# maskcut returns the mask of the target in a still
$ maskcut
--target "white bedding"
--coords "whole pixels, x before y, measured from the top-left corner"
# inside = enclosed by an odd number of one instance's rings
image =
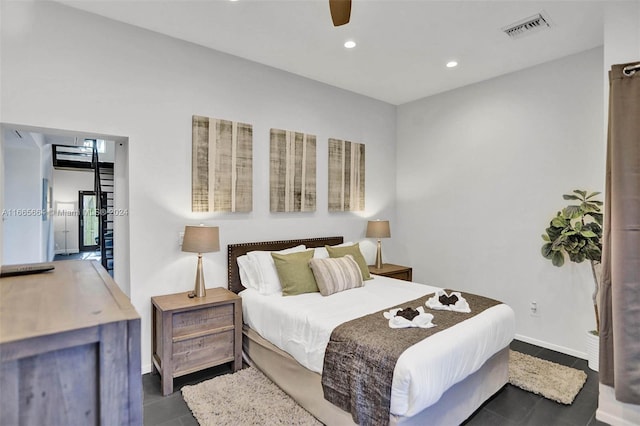
[[[293,296],[262,295],[255,290],[247,289],[241,292],[244,322],[262,336],[294,357],[300,364],[313,371],[321,373],[323,364],[324,353],[332,331],[339,324],[434,292],[440,288],[378,276],[366,282],[364,286],[324,297],[317,293],[310,293]],[[394,371],[391,400],[391,413],[400,416],[411,416],[436,402],[447,389],[479,369],[486,360],[510,343],[515,333],[515,318],[513,310],[506,305],[502,304],[488,309],[470,319],[435,334],[409,348],[399,357]],[[438,324],[438,313],[434,312],[433,324]]]

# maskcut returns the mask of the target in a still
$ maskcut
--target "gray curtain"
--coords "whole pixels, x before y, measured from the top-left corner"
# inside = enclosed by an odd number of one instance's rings
[[[637,64],[613,65],[609,74],[610,82],[609,119],[607,151],[604,228],[603,232],[602,283],[600,302],[601,314],[599,378],[601,383],[614,387],[616,400],[627,403],[640,404],[640,67],[634,72]]]

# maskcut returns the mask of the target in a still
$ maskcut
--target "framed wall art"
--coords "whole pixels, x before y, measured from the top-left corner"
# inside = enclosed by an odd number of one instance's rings
[[[365,145],[358,143],[336,139],[329,139],[328,154],[328,208],[330,212],[347,211],[362,211],[365,207]]]
[[[270,134],[270,212],[298,212],[315,211],[316,207],[316,136],[299,132],[276,129],[271,129]]]
[[[250,212],[252,208],[252,125],[248,124],[194,115],[192,119],[192,212]]]

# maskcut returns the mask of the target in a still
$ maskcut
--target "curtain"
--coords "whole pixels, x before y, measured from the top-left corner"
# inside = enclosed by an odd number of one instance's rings
[[[609,75],[610,87],[606,174],[601,288],[600,299],[601,316],[599,377],[601,383],[613,387],[617,401],[640,405],[640,64],[613,65]]]

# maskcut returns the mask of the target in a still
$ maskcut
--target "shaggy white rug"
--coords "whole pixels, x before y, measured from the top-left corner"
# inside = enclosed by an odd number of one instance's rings
[[[320,422],[295,402],[278,387],[255,368],[249,367],[232,374],[222,375],[195,385],[182,387],[182,393],[185,401],[201,426],[228,425],[232,426],[245,425],[278,425],[323,426]]]
[[[525,390],[542,396],[548,399],[564,404],[571,404],[585,383],[588,375],[583,371],[572,368],[538,358],[515,351],[510,351],[509,364],[509,382],[513,385]]]

